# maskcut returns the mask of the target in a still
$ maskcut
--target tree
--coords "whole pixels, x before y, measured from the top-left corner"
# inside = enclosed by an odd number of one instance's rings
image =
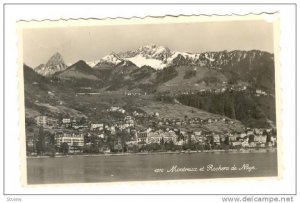
[[[187,123],[188,120],[188,116],[186,115],[185,114],[184,119]]]
[[[226,145],[230,145],[229,138],[229,136],[226,136],[225,139],[224,144]]]
[[[63,142],[61,146],[61,151],[64,155],[68,154],[69,150],[69,145],[65,142]]]
[[[51,144],[50,143],[47,147],[47,152],[51,154],[50,155],[51,157],[55,157],[56,149],[55,150],[55,145]]]
[[[164,150],[164,142],[165,144],[163,136],[160,141],[160,144],[161,150]]]
[[[126,140],[130,140],[130,134],[125,130],[118,130],[117,135],[119,137],[122,148],[122,151],[123,153],[126,147]]]
[[[25,120],[26,128],[36,125],[35,120],[32,118],[30,118],[26,117]]]
[[[55,145],[55,135],[48,132],[46,135],[48,138],[50,146],[51,145]]]
[[[45,136],[44,132],[43,127],[40,127],[39,130],[38,136],[38,140],[36,144],[37,154],[40,155],[44,154],[46,149],[45,148]]]
[[[266,142],[268,142],[266,143],[271,142],[271,134],[269,133],[267,133],[267,134]]]
[[[87,153],[99,153],[99,147],[101,147],[100,140],[96,135],[92,134],[88,135],[86,135],[85,138],[85,147],[83,149],[84,152]]]
[[[248,143],[250,143],[254,142],[254,135],[252,134],[248,136],[250,137],[249,138]]]
[[[134,153],[138,152],[139,149],[137,145],[131,145],[133,146],[129,146],[128,149],[130,152],[134,152]]]
[[[170,141],[165,143],[165,148],[167,151],[172,150],[170,151],[175,151],[175,145],[173,141],[172,140]]]
[[[191,136],[193,132],[191,131],[189,132],[188,133],[188,144],[187,142],[188,146],[188,149],[191,149],[193,144],[192,141]]]
[[[84,117],[82,117],[79,122],[79,124],[83,125],[84,124],[86,123],[86,118]]]

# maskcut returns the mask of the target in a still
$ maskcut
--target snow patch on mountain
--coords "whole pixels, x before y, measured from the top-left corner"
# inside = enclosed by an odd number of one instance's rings
[[[161,60],[165,60],[171,56],[172,55],[171,51],[167,48],[163,46],[159,46],[154,44],[150,45],[148,45],[140,47],[139,49],[135,51],[136,55],[139,55],[137,54],[144,56],[145,58],[149,58]]]
[[[96,65],[101,61],[99,60],[94,60],[92,61],[86,62],[90,67],[94,67]]]
[[[207,53],[205,53],[205,58],[212,62],[216,60],[214,59],[209,57]]]
[[[166,67],[168,65],[166,64],[162,61],[157,59],[145,58],[144,56],[140,55],[136,55],[136,56],[129,58],[125,58],[125,60],[128,60],[135,64],[136,66],[141,67],[147,65],[145,66],[149,66],[155,69],[162,69]]]
[[[180,52],[181,56],[182,55],[187,59],[196,59],[197,57],[197,55],[196,54],[192,54],[184,52]]]
[[[116,65],[122,62],[123,61],[120,57],[115,54],[109,54],[111,55],[107,55],[102,58],[101,61],[103,61]]]
[[[166,61],[170,62],[177,57],[179,57],[177,56],[181,54],[181,52],[174,52],[174,54],[172,54],[172,56],[168,58],[168,60]]]

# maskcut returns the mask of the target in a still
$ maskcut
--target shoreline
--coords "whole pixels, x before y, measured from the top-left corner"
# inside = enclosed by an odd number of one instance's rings
[[[214,150],[194,151],[178,151],[172,152],[174,151],[167,152],[169,151],[163,152],[139,152],[135,153],[131,152],[121,153],[113,153],[93,154],[77,154],[61,155],[57,155],[53,157],[49,156],[50,155],[36,156],[26,156],[27,159],[46,158],[56,158],[71,157],[75,156],[92,157],[97,157],[102,156],[106,157],[113,156],[123,156],[142,155],[148,155],[167,154],[178,154],[178,155],[182,154],[186,154],[205,153],[213,153],[217,154],[222,153],[262,153],[273,152],[277,151],[277,148],[265,148],[263,149],[251,149],[231,150]]]

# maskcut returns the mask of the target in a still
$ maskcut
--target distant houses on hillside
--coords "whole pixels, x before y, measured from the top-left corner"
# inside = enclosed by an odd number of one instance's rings
[[[200,117],[169,118],[161,117],[160,113],[155,111],[149,114],[134,111],[130,113],[123,108],[118,106],[112,106],[104,111],[112,116],[118,113],[117,120],[111,121],[92,121],[87,118],[76,118],[68,116],[58,118],[44,115],[39,115],[34,118],[36,129],[44,129],[34,131],[25,138],[29,153],[41,153],[40,147],[44,147],[44,151],[51,150],[49,146],[54,145],[56,153],[63,153],[67,150],[70,153],[99,153],[132,151],[163,150],[175,150],[195,149],[199,150],[249,148],[272,147],[276,147],[277,143],[276,136],[273,129],[253,128],[248,128],[238,131],[221,132],[208,131],[206,127],[219,123],[222,125],[234,125],[237,121],[224,117],[198,118]],[[42,136],[43,131],[49,132]]]

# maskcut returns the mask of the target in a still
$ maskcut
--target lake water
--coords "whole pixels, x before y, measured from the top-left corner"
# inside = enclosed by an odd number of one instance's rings
[[[254,177],[277,176],[277,152],[275,151],[246,153],[236,152],[213,152],[195,153],[187,154],[183,153],[173,154],[149,154],[145,155],[141,154],[118,156],[74,156],[50,158],[27,158],[27,179],[28,184],[72,183],[110,182],[115,181],[129,181],[152,180],[190,179],[219,178],[246,177]]]

